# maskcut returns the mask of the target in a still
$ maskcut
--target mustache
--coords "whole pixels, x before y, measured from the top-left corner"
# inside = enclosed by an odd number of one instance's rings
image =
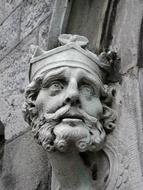
[[[44,119],[49,122],[54,122],[59,123],[63,118],[68,117],[81,119],[83,121],[88,125],[89,121],[91,124],[91,122],[95,124],[99,121],[98,120],[97,118],[90,115],[83,110],[79,108],[77,108],[73,110],[73,106],[72,108],[71,105],[65,105],[65,106],[58,108],[58,110],[53,113],[45,113],[44,115]]]
[[[56,112],[52,113],[45,113],[44,115],[44,119],[47,124],[47,128],[52,130],[54,126],[60,123],[62,119],[67,117],[78,118],[83,119],[81,120],[85,123],[84,127],[88,129],[92,129],[91,130],[94,128],[98,129],[99,133],[101,134],[103,133],[103,129],[99,124],[98,126],[99,120],[97,118],[90,115],[83,110],[79,108],[77,108],[73,110],[73,107],[70,105],[65,105],[65,106],[58,108]],[[92,122],[92,126],[91,124]]]
[[[70,105],[66,105],[62,107],[57,110],[56,112],[52,113],[45,113],[44,116],[45,119],[50,122],[59,120],[60,116],[61,117],[69,111],[71,106]]]

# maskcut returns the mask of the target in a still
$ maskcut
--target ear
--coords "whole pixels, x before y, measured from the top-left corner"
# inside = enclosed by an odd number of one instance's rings
[[[45,53],[45,51],[41,48],[39,46],[31,45],[30,48],[30,53],[32,54],[32,58],[34,58],[41,55]]]

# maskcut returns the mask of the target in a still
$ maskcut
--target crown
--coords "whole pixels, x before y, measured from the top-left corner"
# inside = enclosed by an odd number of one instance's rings
[[[86,37],[77,35],[65,34],[61,34],[58,39],[61,46],[48,51],[45,51],[38,46],[34,46],[34,53],[32,57],[30,62],[29,79],[31,81],[44,72],[47,71],[61,67],[65,67],[67,66],[69,67],[82,68],[95,75],[95,74],[98,75],[101,80],[103,79],[103,70],[109,70],[110,66],[107,62],[107,60],[103,62],[103,53],[102,56],[98,56],[87,49],[86,47],[88,43],[88,39]]]

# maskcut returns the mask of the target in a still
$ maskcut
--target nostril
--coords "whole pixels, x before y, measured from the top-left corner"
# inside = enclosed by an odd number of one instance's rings
[[[71,101],[71,105],[74,106],[78,106],[79,108],[80,104],[80,100],[79,99],[75,99],[77,100]]]
[[[71,101],[72,100],[68,97],[67,99],[66,97],[66,103],[70,103]]]
[[[80,104],[80,100],[78,99],[74,102],[78,105]]]

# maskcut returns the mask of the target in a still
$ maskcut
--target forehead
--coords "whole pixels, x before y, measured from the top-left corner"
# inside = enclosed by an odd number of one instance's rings
[[[48,70],[50,71],[45,72],[43,80],[45,81],[46,79],[46,81],[52,79],[65,78],[66,80],[70,80],[70,78],[75,78],[78,82],[80,79],[84,79],[92,81],[93,83],[97,83],[102,84],[102,82],[98,75],[98,74],[94,73],[96,74],[91,73],[85,69],[81,68],[69,67],[59,67],[59,68]]]

